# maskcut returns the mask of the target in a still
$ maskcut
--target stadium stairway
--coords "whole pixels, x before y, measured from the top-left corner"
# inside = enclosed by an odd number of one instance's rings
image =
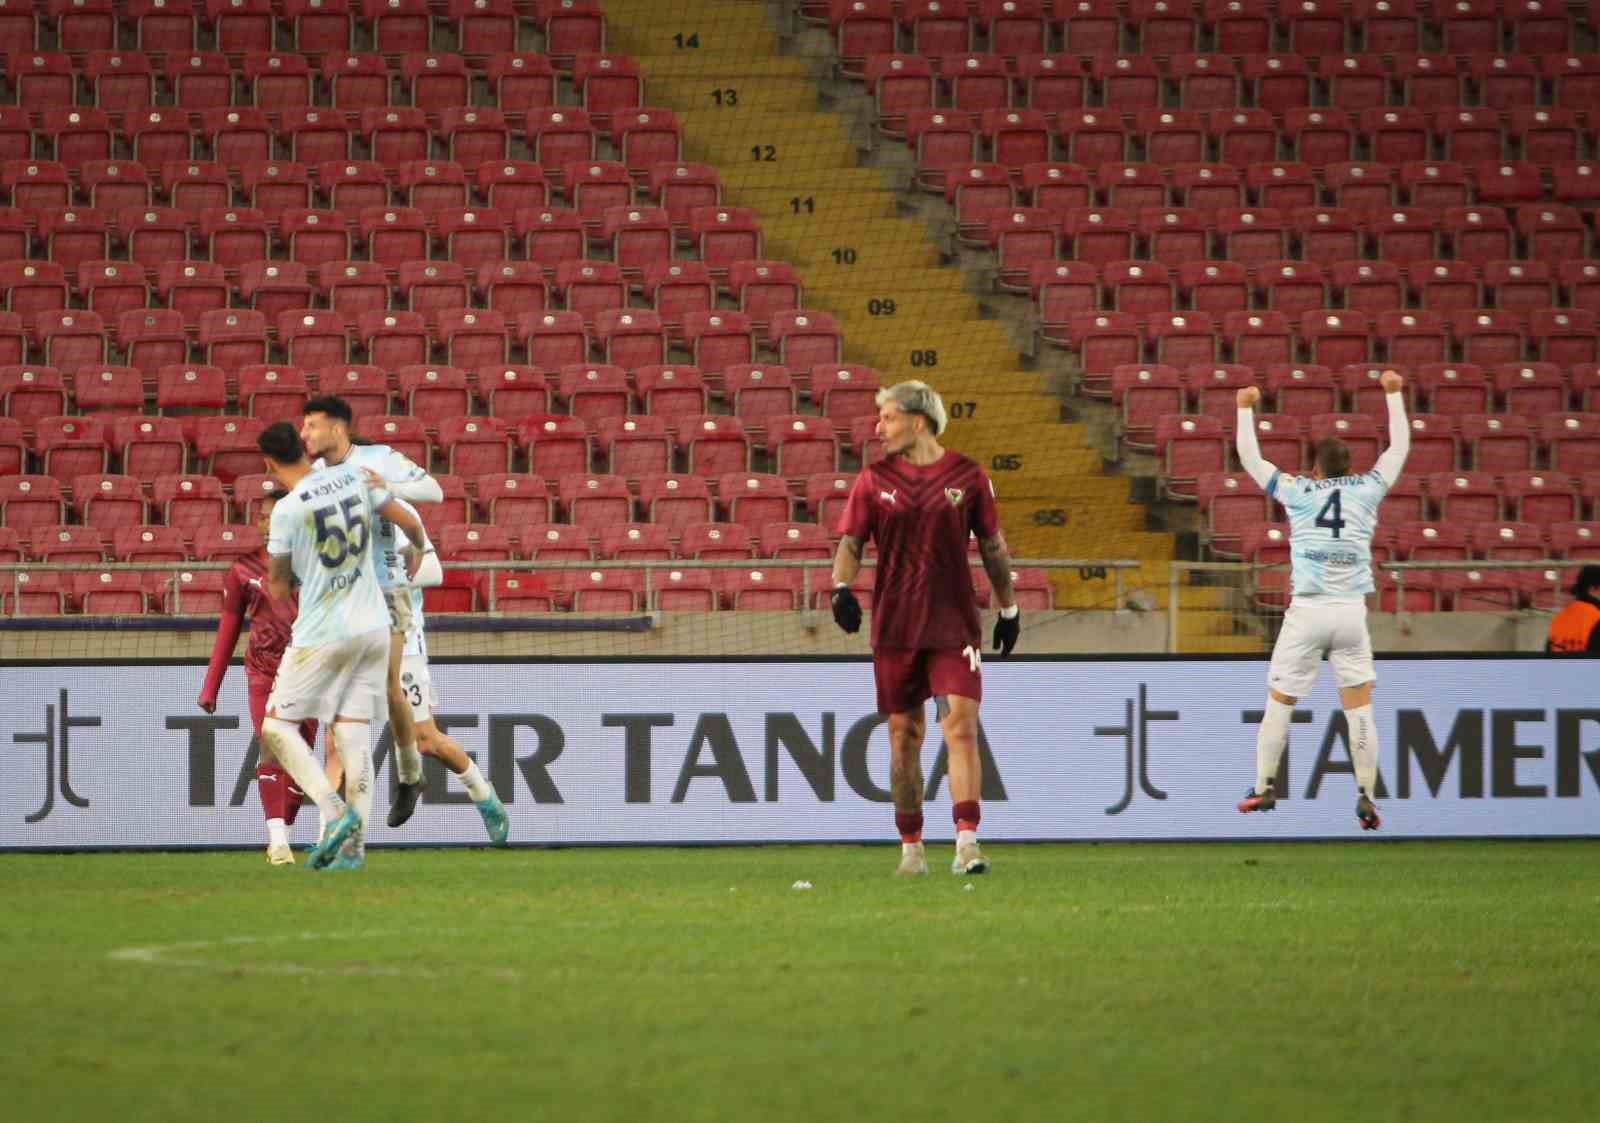
[[[1104,473],[1102,457],[1082,425],[1065,423],[1049,372],[1025,369],[1007,321],[987,315],[976,296],[975,278],[950,265],[935,231],[922,217],[920,202],[897,189],[904,176],[885,164],[886,150],[864,156],[857,88],[833,97],[816,51],[784,55],[765,6],[705,0],[608,0],[612,48],[636,56],[647,81],[647,101],[674,109],[684,126],[684,158],[716,165],[724,181],[724,203],[756,210],[765,232],[767,256],[792,261],[803,275],[806,306],[831,311],[845,335],[846,360],[875,367],[886,383],[923,377],[942,391],[952,416],[945,444],[978,460],[994,479],[1003,522],[1015,556],[1042,558],[1134,558],[1140,569],[1124,575],[1124,602],[1158,610],[1166,606],[1173,536],[1147,530],[1147,508],[1131,499],[1128,480]],[[1230,589],[1197,587],[1183,591],[1180,628],[1185,650],[1260,650],[1260,637],[1231,635]],[[1092,571],[1053,571],[1058,608],[1106,609],[1116,606],[1115,578]],[[838,112],[818,109],[836,100]]]

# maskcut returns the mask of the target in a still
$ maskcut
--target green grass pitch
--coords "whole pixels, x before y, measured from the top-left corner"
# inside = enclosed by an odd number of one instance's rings
[[[0,1092],[5,1120],[223,1120],[229,1123],[377,1120],[746,1121],[1112,1120],[1571,1121],[1600,1119],[1600,843],[1363,843],[1354,844],[992,846],[993,873],[966,881],[948,874],[949,844],[930,846],[930,878],[896,881],[893,847],[373,852],[363,873],[327,874],[267,867],[260,853],[1,855]]]

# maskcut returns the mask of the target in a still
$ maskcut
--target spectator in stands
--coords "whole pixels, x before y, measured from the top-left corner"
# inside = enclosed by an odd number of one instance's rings
[[[1545,648],[1547,652],[1569,655],[1600,655],[1600,565],[1586,565],[1581,570],[1571,590],[1574,600],[1552,618]]]

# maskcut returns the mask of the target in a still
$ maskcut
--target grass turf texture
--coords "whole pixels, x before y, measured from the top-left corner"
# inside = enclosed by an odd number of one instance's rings
[[[904,882],[890,876],[898,851],[885,847],[374,852],[358,875],[268,868],[259,854],[0,855],[0,952],[9,966],[0,1003],[1,1116],[14,1120],[622,1120],[1341,1120],[1585,1120],[1600,1103],[1599,893],[1594,877],[1600,842],[990,847],[995,872],[969,881],[948,874],[949,844],[930,846],[931,877]]]

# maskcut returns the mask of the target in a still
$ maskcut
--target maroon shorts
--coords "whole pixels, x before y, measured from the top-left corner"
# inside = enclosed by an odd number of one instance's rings
[[[981,702],[982,692],[981,672],[974,658],[957,648],[923,649],[881,648],[874,650],[874,666],[879,712],[885,714],[903,712],[919,708],[931,697],[957,695]]]
[[[263,676],[249,675],[247,679],[248,687],[248,695],[253,727],[259,738],[263,720],[266,714],[274,680]],[[316,720],[307,720],[300,725],[301,736],[314,751],[316,746],[317,724]]]

